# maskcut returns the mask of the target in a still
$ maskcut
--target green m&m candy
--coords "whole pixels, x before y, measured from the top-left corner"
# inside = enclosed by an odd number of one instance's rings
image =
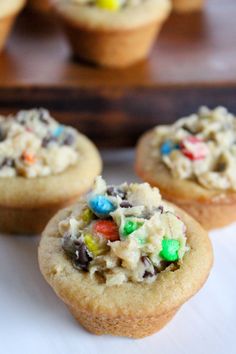
[[[119,0],[96,0],[96,5],[100,8],[111,11],[116,11],[120,9],[120,4]]]
[[[135,231],[144,224],[142,222],[138,222],[130,220],[127,220],[125,224],[123,230],[123,235],[126,236],[127,236]]]
[[[177,261],[179,258],[178,252],[180,247],[180,245],[179,241],[174,239],[170,239],[164,238],[162,241],[162,250],[160,253],[160,255],[164,260],[172,262]]]

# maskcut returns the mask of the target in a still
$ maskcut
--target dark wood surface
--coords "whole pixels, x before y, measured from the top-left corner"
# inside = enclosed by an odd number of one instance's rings
[[[165,25],[155,45],[150,59],[125,70],[103,69],[73,61],[67,43],[55,19],[47,18],[25,13],[19,18],[4,53],[0,57],[0,112],[5,113],[13,112],[19,109],[40,106],[48,108],[61,121],[75,126],[95,140],[100,146],[126,146],[134,144],[138,136],[145,130],[158,123],[171,122],[180,116],[196,110],[199,105],[206,104],[212,107],[219,104],[225,105],[236,113],[236,27],[235,23],[236,13],[236,0],[208,0],[204,12],[187,15],[172,15]]]

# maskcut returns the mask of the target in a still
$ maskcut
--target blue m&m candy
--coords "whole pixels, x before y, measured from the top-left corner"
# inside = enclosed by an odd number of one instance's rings
[[[57,138],[63,133],[65,128],[64,127],[63,125],[59,125],[53,132],[52,135],[56,138]]]
[[[106,196],[102,195],[94,195],[89,201],[89,205],[91,209],[94,213],[95,214],[100,217],[106,217],[112,212],[116,209],[116,207]]]
[[[161,154],[164,155],[168,155],[173,151],[171,150],[177,149],[180,147],[172,141],[171,140],[167,140],[161,145],[160,150]]]

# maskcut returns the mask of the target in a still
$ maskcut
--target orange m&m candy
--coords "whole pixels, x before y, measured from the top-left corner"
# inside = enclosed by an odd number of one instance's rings
[[[119,231],[117,226],[114,221],[108,220],[98,220],[94,225],[94,230],[95,232],[108,240],[113,241],[119,240],[120,239],[119,235]]]
[[[26,162],[31,165],[35,163],[36,161],[36,159],[34,155],[26,152],[27,151],[24,151],[22,156],[25,162]]]

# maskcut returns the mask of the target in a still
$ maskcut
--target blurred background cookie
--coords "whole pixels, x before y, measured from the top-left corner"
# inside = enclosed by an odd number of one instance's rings
[[[147,57],[149,54],[155,39],[170,12],[171,5],[169,0],[148,0],[144,1],[140,0],[135,1],[129,0],[125,0],[121,2],[117,0],[96,0],[89,1],[85,0],[65,1],[59,0],[54,3],[54,9],[62,23],[71,45],[74,55],[85,60],[99,65],[111,67],[125,67],[130,65]]]
[[[17,16],[20,11],[21,11],[25,4],[25,0],[6,0],[4,1],[0,1],[0,52],[4,47],[5,43],[11,30]]]
[[[202,9],[205,1],[203,0],[172,0],[173,4],[173,10],[180,13],[185,13],[189,12],[198,11]]]

